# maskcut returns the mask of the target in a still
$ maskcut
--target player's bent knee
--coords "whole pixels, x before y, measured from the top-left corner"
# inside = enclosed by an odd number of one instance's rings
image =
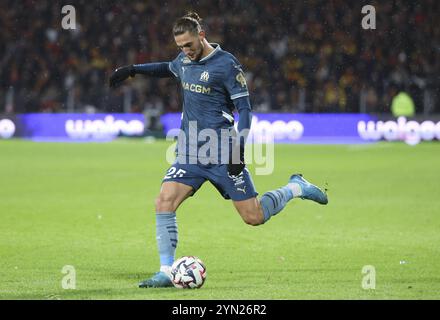
[[[156,199],[155,203],[156,211],[157,212],[174,212],[176,209],[175,201],[174,197],[162,194],[160,194]]]
[[[253,226],[257,226],[263,224],[264,222],[264,218],[258,213],[250,212],[246,212],[246,213],[241,215],[244,222],[249,225]]]

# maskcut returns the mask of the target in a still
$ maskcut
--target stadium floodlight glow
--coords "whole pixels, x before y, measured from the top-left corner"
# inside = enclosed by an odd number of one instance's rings
[[[7,139],[11,138],[15,133],[16,129],[15,125],[13,121],[9,119],[1,119],[0,122],[0,138]]]

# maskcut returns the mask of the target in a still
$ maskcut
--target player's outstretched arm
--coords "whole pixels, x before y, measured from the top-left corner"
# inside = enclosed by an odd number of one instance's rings
[[[151,63],[132,65],[125,66],[118,68],[114,71],[110,77],[109,82],[110,87],[116,87],[128,78],[133,77],[137,74],[142,74],[153,77],[161,77],[159,78],[168,77],[172,77],[175,75],[170,71],[168,62],[161,62],[157,63]]]
[[[135,75],[133,64],[129,66],[126,66],[120,67],[115,70],[110,77],[109,82],[110,87],[115,87],[125,80],[129,77],[134,77]]]

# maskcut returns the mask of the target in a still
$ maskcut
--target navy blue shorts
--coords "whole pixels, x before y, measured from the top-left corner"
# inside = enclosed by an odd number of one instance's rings
[[[182,164],[175,162],[168,170],[162,182],[174,181],[191,186],[194,190],[194,194],[201,186],[207,180],[211,182],[225,199],[231,199],[234,201],[240,201],[249,199],[258,196],[251,177],[247,167],[237,176],[230,176],[227,171],[227,164],[212,164],[208,165],[190,164]]]

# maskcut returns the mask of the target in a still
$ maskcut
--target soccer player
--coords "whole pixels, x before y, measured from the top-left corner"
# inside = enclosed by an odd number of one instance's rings
[[[255,226],[263,224],[283,209],[290,200],[297,198],[312,200],[320,204],[328,204],[326,192],[307,181],[299,174],[292,175],[284,187],[264,193],[259,200],[249,172],[244,162],[244,146],[251,123],[251,107],[247,85],[240,63],[232,54],[221,49],[220,45],[207,42],[205,31],[201,27],[200,18],[196,13],[191,12],[176,21],[173,27],[174,40],[181,52],[172,62],[148,63],[121,67],[115,70],[110,78],[110,86],[115,87],[128,78],[140,74],[153,77],[175,77],[180,81],[183,91],[183,110],[181,124],[182,135],[179,135],[176,150],[176,158],[163,179],[159,195],[156,200],[156,237],[160,259],[160,271],[148,279],[139,283],[139,287],[166,287],[173,286],[169,276],[178,241],[178,234],[176,218],[176,211],[180,204],[197,191],[206,180],[210,181],[225,199],[231,199],[236,209],[246,224]],[[208,128],[217,133],[219,152],[205,155],[200,150],[203,144],[194,133],[199,133]],[[239,118],[237,133],[234,127],[233,109],[238,110]],[[220,137],[225,131],[230,133],[225,140]]]

